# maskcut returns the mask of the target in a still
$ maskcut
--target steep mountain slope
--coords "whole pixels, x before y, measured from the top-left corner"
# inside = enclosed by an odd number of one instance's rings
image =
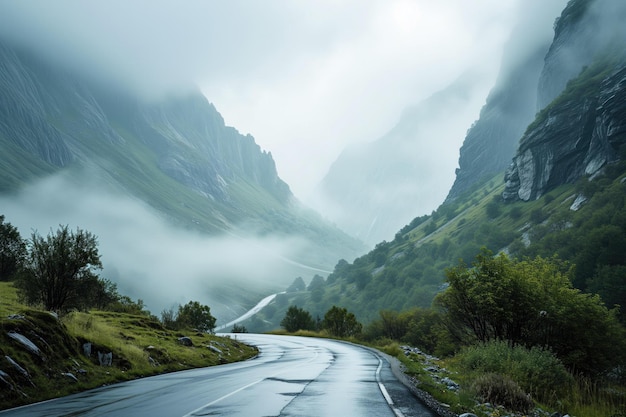
[[[520,140],[520,145],[506,174],[507,186],[503,196],[506,200],[519,199],[525,200],[534,199],[546,192],[564,183],[570,183],[585,175],[596,175],[605,165],[618,159],[620,149],[626,142],[626,41],[626,30],[621,22],[626,18],[626,5],[606,0],[570,2],[555,27],[555,39],[545,59],[546,63],[539,81],[540,103],[549,100],[560,87],[566,89],[541,111]]]
[[[479,118],[468,130],[460,150],[459,165],[454,183],[449,191],[446,201],[452,201],[457,199],[473,187],[505,169],[518,146],[518,142],[527,125],[532,121],[537,110],[537,84],[544,65],[544,57],[550,45],[552,34],[547,19],[538,19],[535,13],[521,20],[512,33],[505,47],[498,78],[482,109]],[[542,13],[551,18],[551,9],[545,7],[545,1],[540,8]],[[537,39],[529,40],[529,33],[535,34]],[[532,3],[527,3],[528,9],[532,9]],[[561,10],[554,11],[555,15]]]
[[[440,152],[453,152],[453,149],[442,149],[442,143],[449,143],[451,138],[460,137],[465,131],[467,126],[476,116],[474,110],[480,103],[476,101],[484,81],[478,73],[468,72],[446,88],[434,94],[422,102],[406,109],[397,124],[384,136],[373,142],[356,145],[343,151],[331,167],[318,188],[319,197],[332,220],[345,230],[372,245],[382,240],[389,240],[396,231],[421,211],[429,211],[445,198],[444,178],[429,179],[429,173],[441,169],[444,162],[435,157]],[[448,185],[451,183],[454,165],[449,165]]]
[[[475,73],[466,73],[452,84],[422,102],[405,110],[397,124],[390,132],[376,141],[346,149],[334,163],[319,187],[319,200],[331,219],[345,230],[373,245],[382,240],[389,240],[396,231],[417,215],[429,213],[443,201],[456,199],[476,185],[506,168],[515,152],[520,137],[536,113],[537,84],[552,36],[552,24],[566,0],[560,0],[549,3],[533,0],[521,5],[517,24],[505,45],[497,81],[486,100],[480,84],[485,81]],[[464,137],[455,177],[455,161],[441,154],[452,155],[457,152],[456,144]],[[432,178],[431,172],[447,170],[447,174]],[[476,109],[483,105],[477,121]],[[455,145],[442,147],[442,143]]]
[[[26,186],[54,174],[63,178],[70,186],[99,195],[115,194],[146,203],[170,224],[190,230],[237,237],[243,239],[271,235],[279,239],[297,238],[302,244],[300,250],[289,254],[294,257],[283,261],[291,270],[286,276],[277,276],[273,290],[308,268],[329,270],[339,257],[354,257],[364,248],[359,242],[325,222],[320,216],[295,200],[288,187],[278,176],[271,154],[261,149],[250,135],[242,135],[236,129],[226,126],[220,114],[199,92],[153,101],[145,101],[113,86],[70,73],[51,65],[26,51],[17,49],[0,41],[0,147],[0,194],[5,197],[15,195]],[[90,227],[84,224],[71,226]]]
[[[566,83],[562,92],[527,126],[505,184],[502,170],[440,206],[433,214],[418,217],[398,232],[393,241],[379,243],[375,249],[351,263],[341,260],[327,278],[322,289],[286,294],[292,301],[316,314],[323,314],[331,305],[340,305],[352,311],[364,322],[377,318],[379,310],[400,310],[429,306],[435,294],[443,288],[445,269],[456,265],[460,258],[469,264],[484,246],[494,252],[504,251],[514,256],[557,256],[576,265],[574,286],[582,290],[600,294],[607,305],[626,305],[626,289],[623,278],[626,267],[626,128],[626,38],[623,34],[623,25],[616,23],[626,14],[626,2],[572,0],[564,10],[555,30],[555,45],[575,47],[578,37],[562,38],[580,31],[562,25],[574,25],[604,16],[605,21],[598,21],[605,42],[594,42],[598,49],[585,52],[590,60],[580,64],[575,77]],[[564,59],[552,46],[545,59],[546,67],[555,68],[553,60]],[[278,299],[277,309],[289,303]],[[589,43],[582,42],[579,47],[586,49]],[[550,71],[543,70],[544,82]],[[574,19],[571,13],[581,13]]]

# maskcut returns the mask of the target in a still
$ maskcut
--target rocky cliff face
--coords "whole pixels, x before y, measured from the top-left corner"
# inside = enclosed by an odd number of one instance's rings
[[[157,166],[163,173],[181,184],[215,200],[229,202],[235,198],[229,190],[229,184],[244,181],[266,192],[282,204],[287,204],[292,196],[288,186],[278,177],[272,155],[261,150],[250,135],[244,136],[231,127],[227,127],[216,109],[200,93],[157,103],[145,103],[117,91],[111,91],[70,76],[35,59],[0,43],[0,140],[20,148],[30,159],[33,164],[45,163],[60,169],[74,163],[94,163],[107,170],[113,163],[104,163],[103,145],[123,151],[137,139],[151,152],[157,154]]]
[[[620,148],[626,140],[626,64],[624,49],[626,45],[624,28],[620,22],[626,17],[626,4],[604,0],[589,1],[579,0],[570,2],[557,22],[554,41],[546,57],[539,83],[540,103],[553,99],[538,115],[521,139],[518,150],[505,176],[506,186],[503,196],[505,200],[533,200],[559,185],[572,182],[584,175],[595,175],[607,164],[619,158]]]
[[[198,92],[156,101],[145,101],[113,86],[67,72],[51,65],[26,51],[9,46],[0,41],[0,193],[13,193],[36,180],[55,173],[63,173],[66,178],[91,190],[121,193],[145,202],[175,225],[216,234],[227,232],[243,236],[270,234],[303,238],[316,248],[306,251],[297,262],[315,267],[329,269],[341,257],[352,258],[364,247],[296,201],[287,184],[279,178],[272,155],[261,149],[252,136],[240,134],[235,128],[227,126],[218,111]]]
[[[468,130],[459,154],[459,167],[456,171],[456,178],[445,201],[453,201],[472,188],[472,186],[493,176],[506,168],[517,147],[518,141],[525,128],[532,120],[535,113],[536,93],[536,85],[547,45],[538,48],[510,73],[502,75],[500,82],[490,93],[477,121]]]
[[[519,139],[527,126],[533,119],[537,110],[537,84],[544,65],[544,58],[552,39],[551,22],[560,10],[558,1],[548,5],[544,2],[539,3],[527,2],[521,12],[526,15],[518,22],[505,46],[499,76],[482,109],[479,118],[468,130],[460,150],[459,161],[455,180],[445,201],[454,201],[474,186],[506,169],[517,148]],[[538,8],[546,16],[540,20],[536,14],[528,11]],[[533,33],[536,38],[529,41],[529,33]]]
[[[440,170],[447,164],[436,156],[441,150],[441,143],[447,143],[461,136],[470,122],[476,117],[474,109],[479,105],[476,83],[480,76],[469,72],[454,83],[418,104],[406,109],[397,124],[387,134],[373,142],[358,145],[344,150],[334,163],[318,188],[318,200],[325,202],[325,211],[335,223],[353,235],[372,245],[383,240],[390,240],[399,229],[411,221],[417,213],[427,213],[443,201],[447,189],[440,184],[448,178],[451,185],[454,165],[449,163],[449,177],[433,179],[431,173]]]
[[[526,201],[536,199],[550,190],[562,184],[571,183],[584,175],[592,176],[597,173],[607,164],[619,158],[620,149],[626,142],[626,68],[621,64],[600,80],[598,88],[594,87],[586,94],[573,86],[566,90],[562,99],[545,109],[537,122],[532,125],[523,137],[516,155],[505,176],[506,186],[503,197],[507,201],[519,199]],[[585,73],[575,80],[587,85],[589,75]]]

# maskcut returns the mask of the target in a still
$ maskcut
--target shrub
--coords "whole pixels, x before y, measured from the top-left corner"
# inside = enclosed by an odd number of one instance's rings
[[[489,373],[480,376],[474,381],[471,388],[482,402],[488,402],[492,404],[502,406],[509,410],[521,412],[525,414],[529,412],[534,408],[534,404],[532,400],[515,381],[504,375],[493,373]]]
[[[530,349],[520,346],[513,347],[502,341],[494,341],[486,343],[475,345],[462,350],[457,357],[461,368],[466,372],[487,373],[506,375],[515,381],[525,390],[540,401],[547,402],[556,398],[560,398],[568,389],[573,381],[573,377],[569,374],[562,363],[554,354],[547,350],[535,347]]]

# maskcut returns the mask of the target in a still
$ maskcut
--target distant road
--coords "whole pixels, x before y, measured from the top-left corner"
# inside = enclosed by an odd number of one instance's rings
[[[243,362],[173,373],[112,385],[33,405],[0,412],[0,416],[92,416],[175,417],[210,416],[253,417],[257,416],[338,417],[378,416],[383,417],[435,417],[393,377],[388,363],[375,352],[355,345],[324,339],[270,335],[236,334],[231,337],[259,346],[261,353],[257,358]]]
[[[260,311],[260,310],[266,306],[279,294],[283,294],[285,292],[280,292],[282,293],[273,294],[264,298],[251,309],[241,316],[225,324],[216,327],[215,330],[217,332],[224,330],[229,331],[232,326],[249,318]]]

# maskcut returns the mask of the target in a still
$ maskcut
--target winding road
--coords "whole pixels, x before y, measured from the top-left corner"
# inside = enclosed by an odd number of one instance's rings
[[[377,352],[363,347],[333,340],[288,336],[248,334],[233,334],[232,337],[259,347],[260,356],[248,361],[155,376],[99,388],[53,400],[0,412],[0,416],[134,416],[174,416],[178,417],[209,416],[249,417],[262,416],[332,417],[384,416],[397,417],[435,417],[433,413],[422,405],[392,374],[389,363]]]

